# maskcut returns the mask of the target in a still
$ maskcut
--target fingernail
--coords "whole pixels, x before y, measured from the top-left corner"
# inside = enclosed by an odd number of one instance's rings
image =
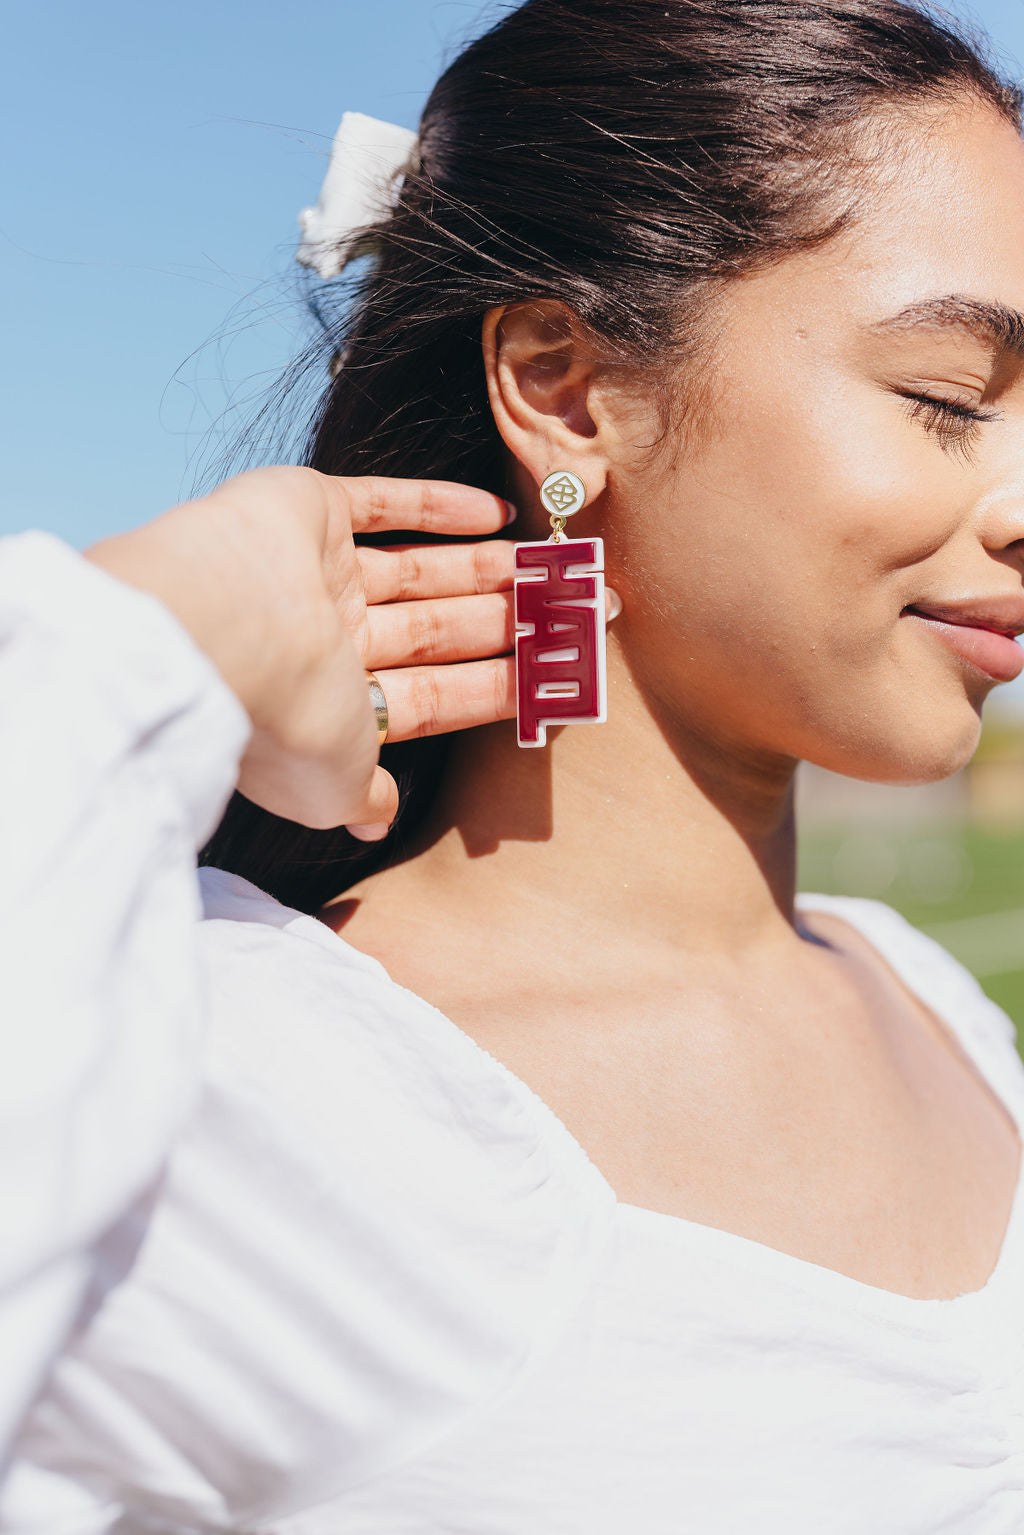
[[[505,526],[516,520],[518,513],[516,506],[511,501],[505,500],[504,504],[507,510]]]
[[[611,588],[606,588],[607,608],[607,617],[608,621],[614,619],[622,610],[622,601],[617,592]]]
[[[383,839],[388,833],[390,828],[388,823],[374,823],[365,825],[350,825],[346,828],[351,835],[359,840],[371,842]]]

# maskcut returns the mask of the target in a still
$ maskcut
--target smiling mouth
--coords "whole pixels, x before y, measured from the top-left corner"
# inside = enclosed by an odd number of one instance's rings
[[[1024,631],[1024,616],[1018,602],[1016,612],[987,612],[978,608],[970,609],[911,604],[904,608],[901,615],[916,620],[923,630],[929,631],[949,649],[989,679],[998,682],[1013,681],[1024,669],[1024,652],[1014,636]]]
[[[1019,623],[987,614],[949,607],[912,604],[903,609],[903,613],[910,614],[936,622],[999,634],[1012,639],[1024,632],[1024,612]]]

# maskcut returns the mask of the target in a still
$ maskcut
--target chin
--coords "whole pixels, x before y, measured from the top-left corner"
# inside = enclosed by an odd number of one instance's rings
[[[932,710],[920,705],[907,709],[905,717],[894,724],[890,734],[870,739],[831,741],[830,749],[806,758],[833,772],[868,781],[909,787],[926,785],[948,778],[966,766],[976,750],[981,730],[981,705],[962,698],[958,709],[937,701]]]

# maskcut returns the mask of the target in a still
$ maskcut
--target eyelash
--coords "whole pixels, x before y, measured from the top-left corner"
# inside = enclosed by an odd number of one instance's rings
[[[907,394],[903,396],[909,405],[908,415],[912,419],[920,418],[925,430],[937,434],[940,446],[945,450],[959,451],[964,459],[968,461],[981,424],[1001,419],[1001,412],[980,410],[955,402],[924,395]]]

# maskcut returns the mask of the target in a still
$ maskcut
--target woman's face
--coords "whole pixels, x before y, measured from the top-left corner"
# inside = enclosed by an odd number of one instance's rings
[[[970,107],[907,132],[900,166],[881,179],[861,221],[839,239],[727,287],[721,300],[713,431],[699,447],[665,453],[652,470],[630,470],[628,456],[609,470],[609,578],[627,598],[629,621],[622,638],[635,672],[666,713],[732,747],[810,760],[844,773],[887,781],[922,782],[956,771],[976,747],[981,703],[1024,659],[1014,642],[991,631],[1024,631],[1024,322],[1008,312],[1024,310],[1024,142],[990,108]]]

